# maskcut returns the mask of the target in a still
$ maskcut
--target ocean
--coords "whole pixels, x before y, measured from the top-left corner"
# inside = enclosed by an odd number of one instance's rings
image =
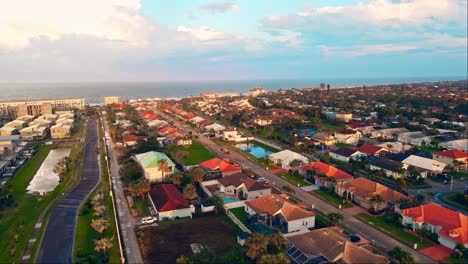
[[[200,95],[200,93],[208,91],[217,92],[234,92],[245,93],[254,87],[262,87],[268,90],[314,87],[319,87],[320,83],[329,83],[332,88],[351,87],[367,85],[435,81],[460,80],[466,79],[466,76],[453,76],[449,77],[429,77],[385,78],[327,78],[320,79],[246,80],[191,81],[151,82],[101,82],[93,83],[89,82],[77,83],[0,83],[0,100],[51,98],[84,97],[87,104],[102,104],[105,96],[120,96],[122,100],[140,98],[175,98]]]

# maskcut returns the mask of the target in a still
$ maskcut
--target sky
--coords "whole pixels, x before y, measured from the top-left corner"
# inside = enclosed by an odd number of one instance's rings
[[[290,79],[307,78],[357,78],[467,76],[467,0],[287,0],[240,0],[236,1],[166,0],[0,0],[0,82],[139,81],[198,80]]]

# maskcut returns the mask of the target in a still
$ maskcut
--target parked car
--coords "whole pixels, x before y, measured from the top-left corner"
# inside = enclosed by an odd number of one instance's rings
[[[157,220],[157,218],[152,216],[148,217],[143,217],[141,221],[143,225],[144,224],[152,224],[156,222]]]
[[[261,177],[256,180],[259,182],[268,183],[270,182],[266,179],[262,177]]]
[[[354,234],[346,234],[347,237],[351,239],[349,240],[352,242],[360,242],[361,238],[358,236]]]

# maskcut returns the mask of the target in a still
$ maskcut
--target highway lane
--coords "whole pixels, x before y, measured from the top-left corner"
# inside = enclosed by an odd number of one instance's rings
[[[63,199],[52,209],[38,252],[35,263],[73,263],[73,247],[76,228],[76,222],[80,206],[100,181],[100,174],[98,158],[96,151],[98,145],[97,120],[93,118],[88,121],[86,141],[85,154],[82,171],[81,179],[78,185]]]
[[[286,186],[293,188],[295,192],[294,196],[305,203],[312,205],[318,210],[326,214],[331,213],[339,213],[343,215],[344,219],[343,223],[340,225],[351,232],[360,234],[370,241],[374,241],[375,247],[382,252],[386,252],[394,247],[398,246],[404,250],[411,253],[417,263],[437,263],[426,256],[372,227],[362,222],[351,215],[331,205],[274,174],[270,173],[262,167],[251,161],[244,156],[235,151],[231,151],[231,154],[227,154],[221,151],[221,146],[201,134],[198,139],[198,140],[206,146],[210,151],[223,158],[227,158],[248,168],[258,175],[267,179],[274,185],[279,187]],[[169,116],[166,114],[160,114],[173,121],[173,124],[184,130],[189,130],[191,129],[174,118]]]

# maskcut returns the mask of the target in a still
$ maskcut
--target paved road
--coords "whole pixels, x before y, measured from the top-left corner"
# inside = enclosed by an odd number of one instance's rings
[[[76,222],[79,208],[82,203],[99,182],[100,178],[100,173],[96,149],[98,144],[96,119],[90,119],[88,123],[85,152],[85,156],[83,164],[81,179],[76,188],[72,191],[53,208],[37,255],[35,263],[73,263],[72,256],[75,232],[76,232]]]
[[[200,135],[198,140],[206,146],[215,154],[223,158],[227,158],[248,168],[258,175],[267,179],[274,185],[279,187],[288,186],[295,190],[294,196],[303,201],[315,207],[318,210],[326,214],[334,212],[342,214],[344,216],[344,220],[341,225],[347,230],[351,232],[360,234],[370,241],[374,241],[375,247],[384,253],[397,246],[410,253],[414,256],[416,263],[437,263],[431,259],[394,239],[374,228],[362,222],[351,215],[343,211],[338,209],[322,200],[290,183],[276,175],[270,173],[261,167],[249,160],[244,156],[233,150],[230,155],[221,151],[221,147],[207,137]],[[188,129],[184,124],[167,115],[162,115],[174,121],[174,125]]]
[[[117,206],[116,210],[117,210],[123,243],[123,248],[127,263],[144,263],[140,251],[137,238],[135,233],[136,219],[132,217],[124,193],[124,189],[119,172],[119,166],[117,160],[118,155],[115,150],[115,146],[112,142],[108,147],[108,150],[110,158],[109,164],[112,181],[112,185],[114,192],[114,198]],[[107,122],[104,122],[106,132],[108,129]]]

